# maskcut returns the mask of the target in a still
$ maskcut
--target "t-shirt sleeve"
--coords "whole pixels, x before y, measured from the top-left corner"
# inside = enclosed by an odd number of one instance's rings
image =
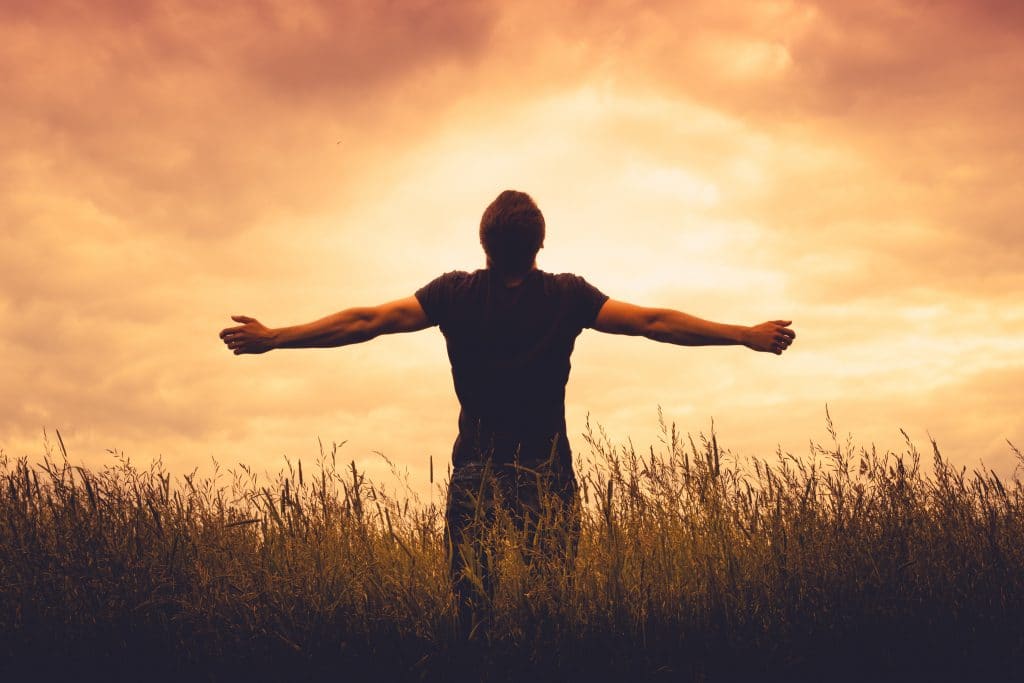
[[[582,329],[592,327],[600,310],[609,297],[581,277],[573,275],[568,278],[570,301],[574,317]]]
[[[425,285],[415,292],[415,296],[419,302],[431,323],[440,325],[447,321],[453,298],[452,293],[455,281],[460,274],[457,270],[443,274]]]

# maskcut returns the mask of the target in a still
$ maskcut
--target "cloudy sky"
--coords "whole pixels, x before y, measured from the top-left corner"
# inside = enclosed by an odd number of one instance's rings
[[[782,358],[737,348],[688,349],[587,331],[578,340],[567,397],[570,438],[578,452],[587,413],[615,440],[657,445],[657,409],[690,433],[715,427],[722,444],[741,454],[806,453],[809,441],[824,441],[826,404],[840,433],[862,444],[899,449],[902,428],[926,451],[929,433],[953,462],[1012,473],[1016,462],[1006,440],[1024,447],[1024,146],[1024,6],[1013,0],[696,2],[280,2],[5,2],[0,5],[0,344],[0,447],[10,457],[42,455],[44,430],[60,429],[73,461],[101,467],[117,450],[144,464],[159,455],[176,474],[217,461],[277,470],[286,455],[311,463],[323,443],[343,442],[338,456],[382,475],[380,451],[425,483],[428,457],[447,463],[458,417],[442,338],[437,328],[353,347],[234,357],[216,338],[232,314],[248,314],[271,326],[304,322],[338,310],[402,298],[443,271],[483,266],[476,230],[483,208],[505,187],[530,192],[546,215],[549,236],[537,262],[544,270],[577,272],[614,298],[738,324],[793,318],[799,340]]]

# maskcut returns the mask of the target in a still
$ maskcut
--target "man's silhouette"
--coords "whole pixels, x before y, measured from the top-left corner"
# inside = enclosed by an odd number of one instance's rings
[[[256,354],[279,348],[334,347],[367,341],[379,335],[417,331],[437,324],[445,338],[456,392],[461,406],[452,459],[453,470],[446,510],[453,587],[459,597],[473,593],[466,571],[470,554],[481,560],[470,534],[473,521],[492,518],[495,501],[502,500],[521,529],[541,513],[538,486],[555,494],[556,507],[570,510],[576,491],[564,413],[565,391],[575,339],[585,327],[612,334],[635,335],[682,346],[742,344],[753,350],[781,354],[796,338],[789,321],[776,320],[749,327],[710,322],[675,310],[642,307],[610,299],[581,277],[570,274],[552,274],[537,269],[535,259],[545,237],[545,219],[533,200],[525,193],[508,190],[501,193],[484,212],[480,226],[480,240],[487,258],[486,268],[473,272],[451,271],[433,280],[409,297],[374,307],[348,309],[308,324],[271,329],[246,316],[231,316],[242,325],[221,330],[220,337],[235,354]],[[484,561],[482,572],[477,565],[476,585],[489,592],[490,574]]]

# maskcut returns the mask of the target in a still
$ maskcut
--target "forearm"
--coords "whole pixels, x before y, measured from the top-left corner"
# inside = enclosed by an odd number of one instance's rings
[[[306,324],[271,329],[273,348],[322,348],[342,346],[366,341],[378,335],[373,309],[363,308],[350,308]]]
[[[653,314],[645,336],[653,340],[680,345],[692,346],[715,345],[734,345],[745,344],[750,328],[746,326],[725,324],[706,320],[679,311],[668,309],[660,309]]]

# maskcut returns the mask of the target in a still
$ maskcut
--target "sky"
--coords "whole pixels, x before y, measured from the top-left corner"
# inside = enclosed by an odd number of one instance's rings
[[[299,458],[310,467],[323,446],[378,478],[388,476],[387,456],[419,492],[426,490],[430,457],[439,470],[449,461],[458,412],[442,337],[437,328],[338,349],[289,350],[236,358],[216,337],[234,314],[250,315],[270,326],[303,323],[339,310],[404,298],[441,273],[484,266],[477,231],[482,210],[504,188],[530,192],[546,216],[548,231],[537,265],[550,272],[575,272],[615,299],[742,325],[791,318],[798,340],[781,358],[737,347],[686,348],[585,330],[577,341],[566,404],[570,441],[580,456],[587,417],[616,443],[659,446],[658,413],[693,435],[710,430],[738,457],[808,452],[811,442],[828,442],[826,407],[842,440],[882,450],[906,448],[901,428],[926,455],[931,437],[955,464],[1013,475],[1017,462],[1007,441],[1024,448],[1024,146],[1024,5],[1013,0],[910,1],[588,2],[18,2],[0,2],[0,345],[0,449],[10,458],[40,459],[59,429],[72,462],[101,469],[121,453],[142,466],[158,457],[175,474],[243,463],[271,472]]]

